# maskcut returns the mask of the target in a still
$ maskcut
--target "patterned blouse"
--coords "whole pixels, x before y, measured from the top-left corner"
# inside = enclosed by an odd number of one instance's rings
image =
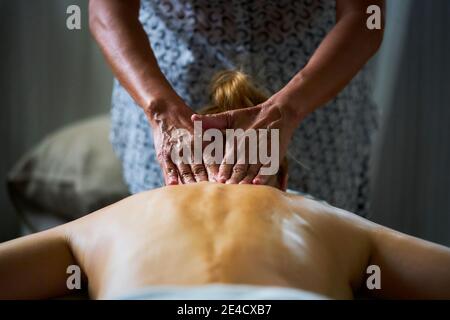
[[[216,72],[227,69],[240,69],[249,75],[254,82],[270,93],[278,92],[303,67],[335,23],[335,1],[324,0],[141,0],[140,20],[149,38],[160,68],[177,93],[195,110],[207,104],[208,85]],[[368,207],[368,165],[372,138],[377,122],[377,110],[371,99],[369,72],[362,70],[336,98],[307,117],[296,131],[291,142],[288,154],[289,166],[289,188],[321,198],[336,206],[365,215]],[[124,177],[132,193],[163,186],[163,177],[155,155],[150,127],[145,115],[117,80],[115,80],[112,101],[112,121],[111,140],[115,150],[123,164]]]

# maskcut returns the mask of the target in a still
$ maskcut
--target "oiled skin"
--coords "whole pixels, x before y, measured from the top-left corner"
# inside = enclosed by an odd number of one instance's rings
[[[211,283],[249,284],[292,287],[315,292],[333,298],[352,298],[352,290],[359,287],[369,259],[370,243],[367,231],[368,226],[363,220],[320,203],[298,196],[290,195],[268,186],[228,185],[209,183],[201,183],[185,186],[171,186],[138,194],[65,226],[64,230],[75,258],[88,277],[90,296],[94,298],[105,298],[118,296],[149,285],[198,285]]]
[[[80,265],[86,278],[91,298],[112,298],[134,293],[137,289],[154,285],[199,285],[211,283],[245,284],[292,287],[314,292],[330,298],[352,298],[353,292],[362,292],[370,297],[393,299],[450,299],[450,248],[419,239],[376,224],[340,209],[299,196],[290,195],[272,187],[249,185],[227,185],[204,182],[190,185],[170,186],[132,196],[83,218],[58,227],[0,244],[0,299],[47,299],[73,294],[67,283],[71,277],[66,269],[74,264]],[[379,266],[382,287],[378,290],[365,290],[368,265]]]

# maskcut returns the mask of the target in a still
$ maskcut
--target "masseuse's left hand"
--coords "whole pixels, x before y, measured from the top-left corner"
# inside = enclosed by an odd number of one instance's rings
[[[257,133],[259,129],[279,129],[279,148],[275,149],[278,154],[278,165],[286,154],[288,146],[294,131],[298,124],[296,118],[277,100],[271,98],[265,102],[254,107],[238,109],[217,114],[207,115],[202,115],[194,114],[191,119],[194,121],[202,121],[203,130],[214,128],[221,130],[230,129],[244,129],[242,130],[255,129]],[[247,141],[245,150],[246,160],[244,164],[236,163],[236,154],[233,154],[233,149],[228,144],[226,147],[223,160],[220,166],[217,181],[223,183],[267,184],[271,176],[262,174],[261,169],[264,167],[270,167],[270,164],[262,164],[258,155],[258,160],[256,164],[248,164],[249,144]],[[271,142],[267,141],[271,135],[269,131],[266,137],[257,136],[258,145],[258,154],[262,143],[267,143],[268,156],[271,158],[270,151]],[[225,159],[235,159],[234,164],[226,164]],[[235,148],[236,150],[238,144],[246,141],[238,141]]]

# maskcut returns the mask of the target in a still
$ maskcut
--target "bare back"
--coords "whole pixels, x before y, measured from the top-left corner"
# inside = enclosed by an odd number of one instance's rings
[[[75,257],[85,272],[89,280],[90,295],[94,298],[114,297],[150,285],[198,285],[212,283],[225,283],[281,286],[299,288],[322,294],[332,298],[352,298],[352,288],[358,287],[370,255],[370,244],[363,220],[316,201],[288,194],[271,187],[259,186],[200,183],[186,186],[171,186],[138,194],[67,225],[65,231]]]

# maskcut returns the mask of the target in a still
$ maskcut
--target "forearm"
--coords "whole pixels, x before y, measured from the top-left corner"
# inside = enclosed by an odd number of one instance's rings
[[[75,264],[71,251],[63,235],[54,229],[0,244],[0,299],[38,299],[53,298],[63,296],[69,293],[66,283],[68,276],[66,272],[69,265]]]
[[[91,31],[102,50],[116,77],[139,105],[147,112],[162,105],[161,101],[174,101],[173,106],[180,105],[181,99],[174,91],[161,71],[150,45],[148,38],[138,18],[140,1],[136,0],[131,1],[113,0],[91,0],[89,6]]]
[[[383,30],[369,30],[366,26],[367,16],[363,5],[359,10],[354,10],[342,15],[334,27],[326,37],[303,69],[279,92],[273,97],[281,102],[294,116],[299,122],[309,114],[335,97],[351,80],[374,54],[380,46],[383,35]]]

